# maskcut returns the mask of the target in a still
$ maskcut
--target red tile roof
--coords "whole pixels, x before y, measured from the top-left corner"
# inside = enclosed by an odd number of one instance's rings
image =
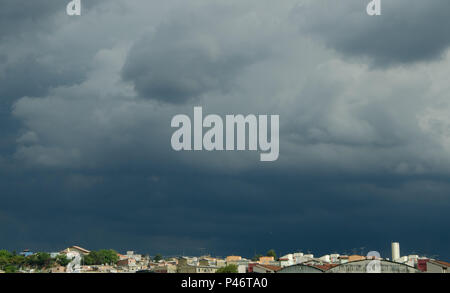
[[[339,266],[336,264],[325,264],[321,265],[317,264],[315,265],[309,265],[311,266],[319,269],[323,271],[326,271],[336,266]]]
[[[268,265],[261,264],[257,264],[257,266],[265,268],[270,270],[275,271],[281,270],[281,267],[280,266]]]
[[[450,267],[450,263],[442,261],[436,260],[431,260],[430,262],[438,264],[443,266]]]
[[[72,248],[82,251],[86,253],[89,253],[90,251],[81,247],[77,246],[73,246],[69,248]]]

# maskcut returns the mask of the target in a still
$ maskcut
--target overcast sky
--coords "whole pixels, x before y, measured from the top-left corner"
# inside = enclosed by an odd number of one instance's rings
[[[252,256],[272,248],[281,253],[300,251],[321,255],[327,253],[359,253],[377,249],[385,257],[390,257],[390,241],[400,241],[402,255],[414,253],[450,260],[450,33],[450,0],[400,0],[382,1],[382,16],[367,16],[365,8],[367,0],[222,0],[82,0],[82,16],[66,16],[66,0],[0,0],[0,247],[15,250],[25,249],[56,251],[76,244],[89,249],[110,248],[165,255],[210,253],[221,256],[232,254]],[[280,158],[274,162],[260,162],[258,152],[174,152],[170,144],[172,116],[180,113],[192,115],[194,106],[202,106],[205,114],[280,114]]]

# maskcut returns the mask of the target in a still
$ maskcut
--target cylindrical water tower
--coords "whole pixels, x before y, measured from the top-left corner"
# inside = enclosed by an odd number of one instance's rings
[[[391,243],[392,255],[392,261],[395,261],[400,258],[400,249],[399,242],[393,242]]]

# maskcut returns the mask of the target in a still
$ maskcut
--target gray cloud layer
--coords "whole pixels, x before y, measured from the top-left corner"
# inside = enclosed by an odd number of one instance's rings
[[[373,65],[382,66],[408,63],[435,59],[441,56],[450,43],[450,37],[448,33],[450,26],[450,21],[448,17],[448,11],[450,11],[450,3],[445,0],[417,1],[399,0],[382,2],[382,17],[368,17],[365,13],[365,1],[355,0],[336,2],[320,0],[309,2],[295,10],[294,17],[300,20],[302,31],[318,36],[324,43],[349,57],[369,57],[373,59]]]
[[[124,79],[133,83],[137,91],[142,97],[172,103],[180,103],[216,91],[227,93],[233,86],[233,80],[245,67],[263,58],[265,46],[263,39],[258,39],[259,34],[255,23],[249,22],[247,15],[232,5],[219,5],[211,4],[202,9],[188,9],[177,14],[156,28],[154,32],[145,35],[143,39],[137,42],[130,51],[123,72]],[[210,13],[206,14],[202,11],[207,9]],[[251,40],[246,40],[247,36]],[[238,43],[235,38],[239,38]],[[146,60],[145,64],[141,60]]]
[[[403,13],[400,8],[404,1],[384,2],[382,20],[366,16],[363,2],[332,1],[332,10],[315,1],[169,1],[97,1],[81,18],[70,18],[52,5],[44,25],[31,26],[31,14],[22,13],[12,1],[5,10],[17,11],[24,20],[23,37],[13,33],[14,20],[2,20],[11,27],[1,32],[10,42],[0,44],[0,98],[3,104],[0,152],[0,195],[6,204],[0,207],[0,216],[7,246],[13,248],[31,246],[53,250],[76,242],[92,248],[110,246],[171,254],[185,252],[198,254],[197,247],[205,247],[219,254],[260,252],[272,247],[286,251],[297,249],[327,252],[331,249],[343,251],[362,246],[380,250],[397,236],[409,248],[449,256],[448,217],[442,212],[449,207],[448,186],[450,142],[448,104],[450,56],[445,34],[446,20],[438,14],[431,19],[431,12],[445,11],[448,3],[436,0],[427,5],[419,1],[412,1],[410,13]],[[178,153],[170,150],[171,116],[181,113],[192,115],[193,105],[202,105],[206,113],[229,114],[279,114],[281,118],[280,160],[272,164],[260,164],[257,153]],[[89,228],[74,228],[71,233],[60,228],[66,225]],[[52,227],[48,231],[62,231],[56,235],[46,233],[40,227]],[[370,37],[375,32],[383,42]],[[262,244],[254,248],[256,238]]]

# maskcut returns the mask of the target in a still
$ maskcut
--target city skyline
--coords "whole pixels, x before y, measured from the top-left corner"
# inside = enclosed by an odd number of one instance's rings
[[[450,263],[442,260],[418,254],[406,254],[402,253],[399,242],[391,242],[391,258],[382,256],[378,251],[371,251],[363,256],[363,247],[361,247],[361,256],[355,253],[351,254],[330,253],[325,255],[318,255],[296,251],[292,251],[286,254],[277,255],[277,251],[270,249],[264,254],[256,254],[250,258],[235,254],[224,256],[213,256],[204,251],[202,255],[194,256],[181,255],[177,256],[149,255],[130,250],[120,252],[110,249],[91,250],[75,245],[63,249],[55,252],[40,252],[25,250],[19,253],[0,250],[0,273],[183,273],[276,273],[449,273]]]

